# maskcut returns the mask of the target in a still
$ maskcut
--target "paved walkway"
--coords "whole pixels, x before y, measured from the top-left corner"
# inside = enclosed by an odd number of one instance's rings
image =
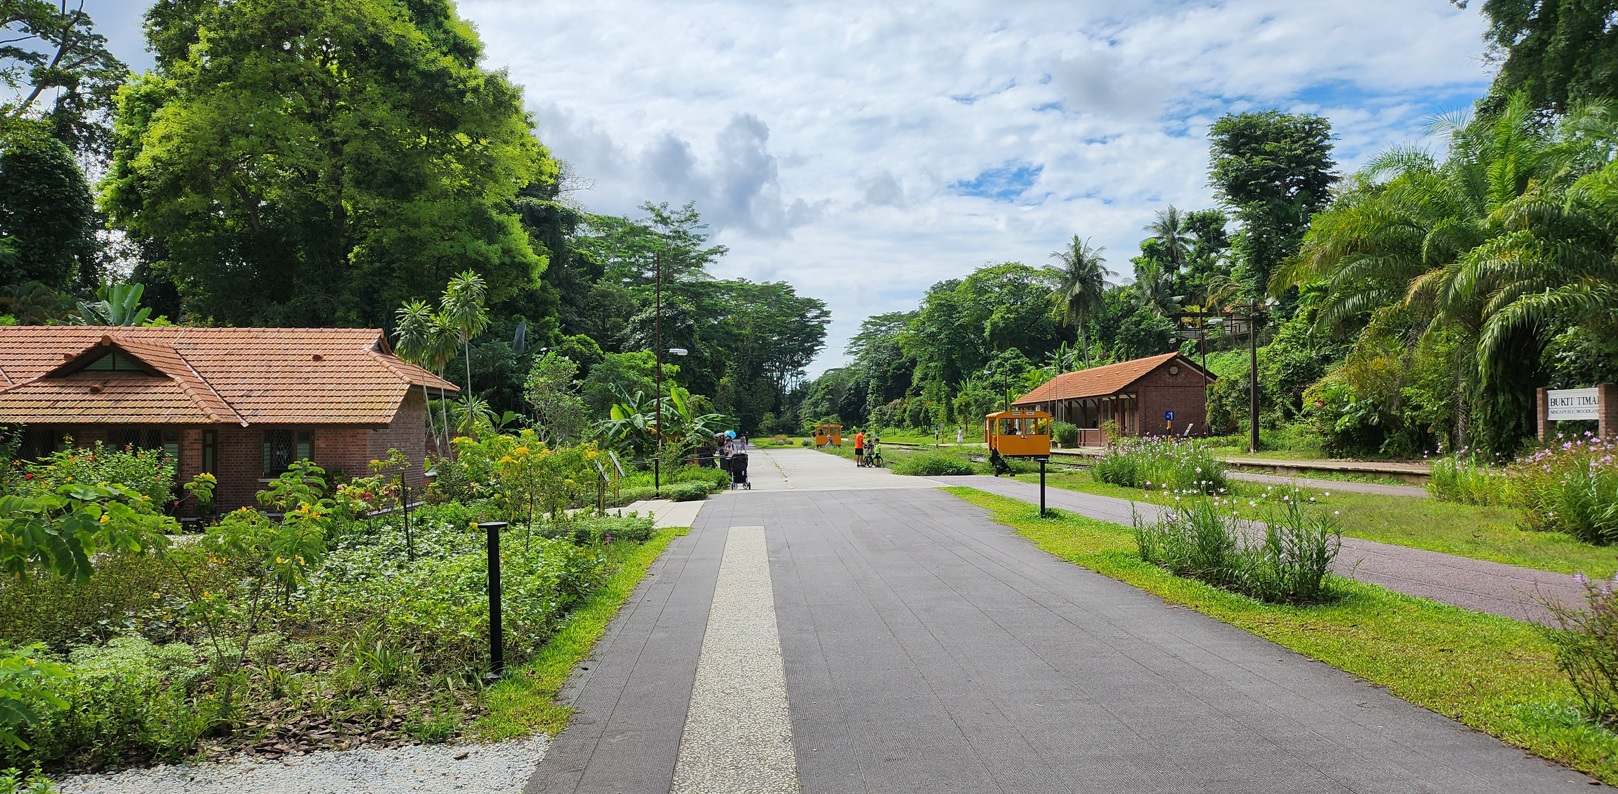
[[[1281,485],[1292,485],[1302,488],[1325,490],[1331,490],[1413,498],[1430,498],[1429,494],[1424,486],[1412,485],[1400,485],[1332,480],[1282,475],[1264,474],[1230,469],[1225,472],[1227,478],[1259,483]]]
[[[1552,620],[1549,611],[1535,601],[1541,594],[1572,604],[1584,603],[1584,591],[1567,575],[1354,538],[1345,537],[1333,570],[1340,575],[1387,587],[1396,591],[1474,610],[1542,623]],[[1155,516],[1162,506],[1047,487],[1047,506],[1130,526],[1132,511]],[[972,487],[1036,504],[1039,500],[1038,484],[982,475],[947,479],[947,483]]]
[[[529,780],[527,792],[662,792],[677,790],[776,792],[1568,792],[1592,790],[1582,775],[1551,765],[1254,636],[1049,556],[975,508],[930,488],[821,488],[816,481],[842,482],[851,463],[812,452],[776,451],[754,456],[756,490],[723,494],[705,503],[692,534],[675,540],[564,693],[578,711]],[[780,464],[780,482],[766,488],[758,463],[767,456]]]

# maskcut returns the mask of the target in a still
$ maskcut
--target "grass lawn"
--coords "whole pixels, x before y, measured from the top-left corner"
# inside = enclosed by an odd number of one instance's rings
[[[1516,512],[1507,508],[1466,505],[1413,497],[1397,497],[1308,488],[1302,491],[1317,498],[1322,504],[1336,511],[1344,534],[1353,537],[1568,574],[1580,571],[1606,579],[1618,570],[1618,548],[1592,546],[1561,534],[1518,529]],[[1048,486],[1143,502],[1143,490],[1095,482],[1088,472],[1063,472],[1047,476]],[[1271,485],[1231,480],[1231,489],[1236,496],[1258,501]],[[1249,508],[1248,517],[1261,518],[1262,509]],[[1019,475],[1020,480],[1037,483],[1038,475]]]
[[[586,658],[608,624],[645,575],[650,566],[674,538],[689,533],[689,528],[661,529],[648,541],[632,549],[621,561],[617,572],[582,605],[576,608],[536,657],[521,667],[509,670],[504,678],[485,692],[485,712],[471,727],[470,734],[485,741],[511,739],[542,731],[554,736],[564,729],[572,713],[571,709],[556,703],[555,698],[575,667]]]
[[[1541,630],[1529,624],[1413,598],[1371,585],[1334,577],[1340,598],[1330,605],[1305,607],[1269,605],[1192,580],[1177,577],[1138,559],[1133,531],[1123,526],[1063,513],[1054,518],[1039,518],[1036,506],[969,488],[948,488],[948,492],[988,510],[996,521],[1013,528],[1049,553],[1190,608],[1358,676],[1403,699],[1612,784],[1618,784],[1618,735],[1579,720],[1571,687],[1554,665],[1551,648]]]

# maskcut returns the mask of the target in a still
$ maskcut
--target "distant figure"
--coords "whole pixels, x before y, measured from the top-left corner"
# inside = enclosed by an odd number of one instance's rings
[[[854,440],[854,456],[857,467],[864,467],[864,460],[865,436],[863,431],[857,431]]]
[[[963,443],[964,440],[963,429],[958,427],[956,433],[956,443],[959,444]]]

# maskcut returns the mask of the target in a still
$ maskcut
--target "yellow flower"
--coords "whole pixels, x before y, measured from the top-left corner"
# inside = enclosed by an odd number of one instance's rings
[[[520,455],[528,455],[530,452],[529,448],[525,446],[518,446],[513,450],[515,454]]]
[[[105,514],[100,516],[99,520],[101,523],[105,523],[109,521],[109,516]]]
[[[282,557],[278,555],[275,559],[277,564],[283,564],[287,561],[282,558]]]

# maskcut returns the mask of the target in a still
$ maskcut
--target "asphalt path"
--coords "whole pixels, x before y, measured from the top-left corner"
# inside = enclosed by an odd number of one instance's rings
[[[1585,592],[1571,575],[1544,571],[1345,536],[1331,570],[1339,575],[1386,587],[1392,590],[1473,610],[1549,625],[1555,620],[1545,601],[1549,599],[1576,605],[1584,602]],[[1047,487],[1046,506],[1129,526],[1136,513],[1148,518],[1159,515],[1164,506]],[[968,486],[1035,504],[1039,502],[1038,484],[984,475],[948,478],[950,484]]]
[[[563,694],[578,711],[528,781],[528,792],[665,792],[675,789],[828,792],[1548,792],[1592,791],[1584,776],[1544,762],[1252,635],[1045,554],[978,509],[942,492],[813,451],[753,453],[754,491],[725,493],[705,503],[692,533],[673,542]],[[714,713],[739,723],[768,726],[758,739],[708,738],[749,734],[715,725]],[[793,750],[791,761],[767,760],[784,739]],[[793,776],[750,774],[759,762]],[[787,725],[778,727],[780,689],[788,706]]]

